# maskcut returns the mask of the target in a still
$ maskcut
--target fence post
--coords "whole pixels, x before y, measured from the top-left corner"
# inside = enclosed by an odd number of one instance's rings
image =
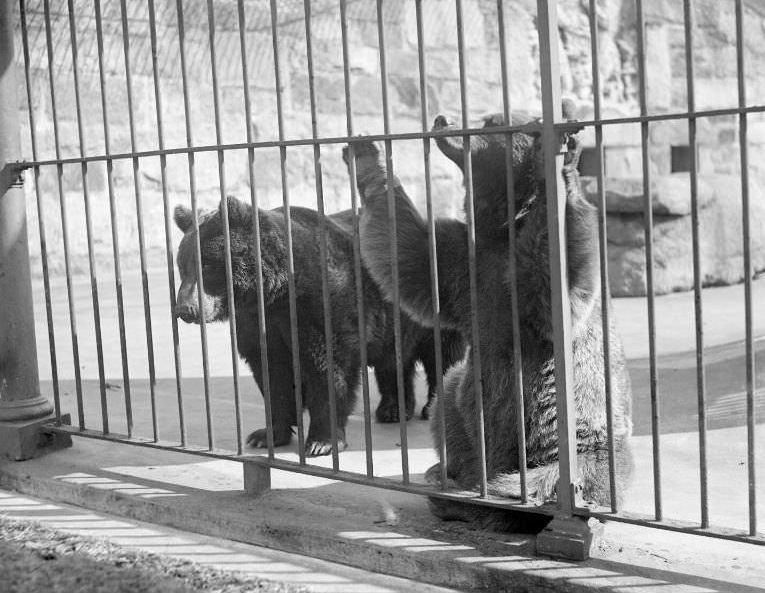
[[[540,47],[540,68],[543,115],[542,141],[543,145],[549,244],[552,325],[554,333],[554,351],[559,462],[560,474],[557,490],[558,513],[537,538],[537,553],[580,560],[588,558],[590,547],[603,527],[595,519],[588,521],[573,515],[575,504],[575,480],[577,473],[577,455],[570,306],[568,291],[565,228],[566,195],[561,176],[563,152],[560,136],[554,126],[562,120],[558,41],[557,0],[538,0],[538,31]]]
[[[27,236],[25,201],[20,170],[16,164],[20,156],[17,92],[14,57],[13,11],[11,2],[2,0],[0,4],[0,334],[0,457],[25,459],[33,456],[40,442],[39,426],[51,419],[52,406],[49,400],[40,393]]]

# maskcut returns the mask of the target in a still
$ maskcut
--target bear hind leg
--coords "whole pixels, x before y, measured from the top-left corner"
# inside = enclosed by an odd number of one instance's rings
[[[381,423],[392,423],[399,422],[398,388],[397,373],[395,366],[387,366],[377,365],[375,369],[375,375],[381,398],[375,413],[377,421]],[[403,369],[403,375],[405,394],[406,417],[407,421],[412,418],[414,414],[415,399],[413,383],[414,369],[414,361],[412,360],[406,363]]]

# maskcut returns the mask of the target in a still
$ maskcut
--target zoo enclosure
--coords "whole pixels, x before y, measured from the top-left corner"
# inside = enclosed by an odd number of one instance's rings
[[[129,35],[132,19],[128,0],[108,4],[110,19],[106,19],[99,0],[94,3],[103,151],[89,152],[85,124],[90,115],[82,97],[77,3],[67,2],[68,37],[53,37],[51,5],[45,0],[35,16],[43,19],[49,84],[46,92],[53,118],[43,130],[35,118],[36,85],[32,84],[28,2],[20,0],[18,12],[31,137],[31,160],[17,165],[33,172],[48,332],[56,430],[76,435],[242,461],[255,488],[266,486],[271,468],[459,500],[487,506],[567,516],[591,516],[763,544],[757,525],[755,459],[755,390],[748,145],[748,118],[765,107],[747,102],[744,53],[744,1],[735,0],[738,106],[729,109],[697,110],[694,90],[694,2],[683,1],[688,111],[652,115],[647,108],[644,2],[636,0],[639,116],[602,118],[598,36],[599,2],[590,0],[593,119],[578,124],[594,129],[600,220],[599,236],[604,303],[609,299],[602,133],[607,126],[632,123],[640,126],[642,162],[654,484],[654,516],[640,516],[617,509],[577,508],[573,494],[576,457],[571,348],[565,268],[562,185],[558,179],[562,158],[556,137],[567,125],[562,121],[557,1],[539,0],[537,15],[542,124],[538,124],[547,155],[558,155],[546,163],[550,233],[561,485],[557,505],[537,507],[525,497],[525,458],[520,460],[524,496],[519,502],[496,498],[486,494],[486,470],[483,458],[481,492],[476,495],[436,489],[411,480],[407,422],[399,422],[401,479],[375,477],[365,339],[361,336],[365,472],[341,470],[336,425],[332,425],[334,440],[330,469],[306,461],[302,415],[298,414],[298,462],[278,458],[274,451],[267,380],[264,394],[269,445],[267,455],[259,456],[244,451],[233,289],[229,269],[227,283],[235,417],[236,451],[222,451],[216,445],[212,419],[214,405],[210,381],[207,325],[200,324],[206,446],[194,446],[187,440],[179,331],[174,313],[175,285],[170,200],[167,178],[168,160],[176,156],[186,160],[191,208],[197,210],[197,161],[208,154],[217,158],[219,199],[227,196],[227,156],[245,153],[252,211],[260,206],[258,183],[260,154],[269,149],[276,150],[283,205],[289,207],[294,194],[290,181],[288,152],[308,147],[313,156],[317,210],[325,212],[323,174],[328,146],[338,148],[357,135],[351,88],[353,42],[348,33],[348,10],[359,3],[270,2],[266,16],[273,46],[273,70],[277,119],[276,140],[260,141],[252,124],[254,110],[247,25],[253,7],[242,0],[226,4],[228,19],[236,23],[239,43],[246,142],[223,142],[219,68],[216,2],[175,2],[178,60],[182,78],[184,123],[180,142],[170,146],[165,140],[178,121],[168,122],[160,74],[163,56],[157,36],[157,10],[154,0],[147,0],[157,147],[139,150],[135,131],[137,114],[131,64],[137,58]],[[746,404],[749,528],[744,532],[711,526],[708,512],[705,369],[696,145],[697,125],[700,119],[727,115],[738,117],[746,308]],[[666,120],[688,121],[696,336],[701,522],[695,525],[665,518],[662,507],[661,448],[653,277],[653,233],[649,125]],[[171,328],[177,404],[178,442],[163,439],[164,422],[157,418],[154,331],[143,215],[145,179],[141,168],[158,159],[170,307],[167,318]],[[152,434],[146,438],[134,435],[134,412],[122,279],[119,212],[115,188],[115,166],[127,162],[133,178]],[[100,427],[85,417],[71,256],[69,217],[65,195],[65,172],[79,166],[97,351],[101,420]],[[420,141],[429,229],[432,287],[436,287],[433,190],[431,175],[431,140],[445,133],[429,131],[432,117],[427,100],[426,20],[421,0],[415,1],[421,130],[394,134],[389,92],[385,4],[378,0],[375,10],[378,53],[383,130],[369,138],[383,142],[389,175],[393,175],[394,142]],[[98,268],[90,187],[97,167],[105,166],[124,398],[124,434],[114,431],[101,328]],[[53,314],[52,293],[41,177],[47,172],[55,177],[54,189],[58,198],[76,398],[76,426],[64,425]],[[330,9],[336,11],[341,31],[346,127],[344,135],[321,136],[313,58],[315,13]],[[281,12],[295,13],[302,7],[311,122],[310,135],[288,137],[282,102],[284,65],[280,48]],[[216,140],[210,144],[195,145],[189,82],[196,72],[189,55],[198,49],[198,39],[189,39],[186,29],[188,5],[198,8],[192,18],[206,17]],[[63,132],[56,116],[62,91],[54,79],[54,60],[62,43],[69,49],[77,127],[67,130],[78,138],[79,157],[61,154]],[[121,31],[125,69],[126,115],[110,106],[104,34],[105,24]],[[497,1],[496,9],[502,84],[502,111],[508,124],[490,131],[509,137],[528,128],[512,124],[509,84],[512,40],[506,39],[509,2]],[[453,5],[459,72],[459,94],[464,138],[487,131],[471,127],[468,86],[469,67],[463,3],[458,0]],[[477,293],[470,159],[465,160],[471,291],[474,306]],[[354,268],[360,278],[358,203],[352,157],[348,190],[354,215]],[[398,363],[398,409],[404,409],[399,306],[394,294],[395,350]],[[291,244],[288,240],[292,342],[298,341]],[[40,158],[38,147],[46,132],[53,136],[54,158]],[[325,307],[326,347],[330,357],[328,376],[332,375],[331,317]],[[265,366],[265,306],[261,289],[258,310]],[[129,150],[112,153],[115,132],[129,138]],[[329,298],[326,271],[326,237],[322,243],[323,301]],[[293,357],[297,407],[301,407],[298,354]],[[435,323],[437,368],[442,368],[438,319]],[[510,242],[509,265],[513,267],[514,226],[509,224]],[[604,308],[604,335],[609,333],[608,308]],[[197,274],[201,279],[200,249],[196,244]],[[609,340],[605,340],[605,366],[610,365]],[[255,245],[259,247],[258,224],[253,224]],[[611,484],[614,489],[613,451],[611,447]],[[359,288],[357,304],[361,311],[365,305]],[[230,268],[230,245],[226,239],[226,261]],[[482,394],[478,383],[475,396],[481,407]],[[224,228],[229,228],[226,209],[222,209]],[[518,318],[514,315],[513,332],[518,335]],[[480,376],[480,356],[476,356],[476,374]],[[519,426],[519,440],[524,444],[523,425]],[[478,326],[473,327],[473,341],[477,344]],[[516,393],[520,396],[520,377],[516,377]],[[34,384],[37,372],[27,371]]]

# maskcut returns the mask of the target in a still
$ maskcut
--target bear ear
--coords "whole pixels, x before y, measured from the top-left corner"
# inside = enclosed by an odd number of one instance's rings
[[[189,231],[193,225],[193,214],[192,210],[179,204],[174,208],[174,221],[181,231],[185,233]]]
[[[226,199],[226,203],[228,210],[229,226],[242,226],[248,224],[251,220],[251,207],[247,204],[234,196],[229,195]],[[223,206],[224,202],[221,202],[221,207]]]

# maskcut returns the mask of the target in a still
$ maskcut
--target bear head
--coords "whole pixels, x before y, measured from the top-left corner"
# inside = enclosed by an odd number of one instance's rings
[[[512,163],[512,188],[517,224],[522,223],[523,216],[533,199],[543,191],[544,181],[542,145],[538,128],[530,126],[527,130],[510,133],[511,154],[508,155],[508,133],[493,133],[473,134],[469,136],[469,146],[473,192],[476,231],[482,239],[494,240],[507,234],[508,208],[508,156]],[[444,155],[451,160],[465,173],[465,136],[437,136],[436,144]],[[525,113],[513,112],[511,125],[518,126],[542,123],[540,119]],[[435,117],[433,131],[459,130],[456,125],[442,115]],[[483,129],[505,126],[505,118],[501,113],[484,117]],[[575,104],[566,98],[562,106],[564,118],[569,122],[574,121]],[[572,130],[561,134],[561,143],[565,145],[570,135],[579,130]]]
[[[175,314],[187,323],[201,323],[203,312],[205,321],[220,321],[228,318],[228,308],[222,208],[227,206],[230,235],[232,271],[232,278],[235,292],[251,282],[248,268],[249,238],[252,226],[251,207],[233,197],[228,197],[217,210],[195,212],[181,205],[176,206],[174,213],[175,223],[184,234],[178,249],[177,262],[181,282],[178,292],[175,308]],[[202,301],[200,306],[197,287],[198,275],[194,221],[195,215],[198,224],[202,279]]]

